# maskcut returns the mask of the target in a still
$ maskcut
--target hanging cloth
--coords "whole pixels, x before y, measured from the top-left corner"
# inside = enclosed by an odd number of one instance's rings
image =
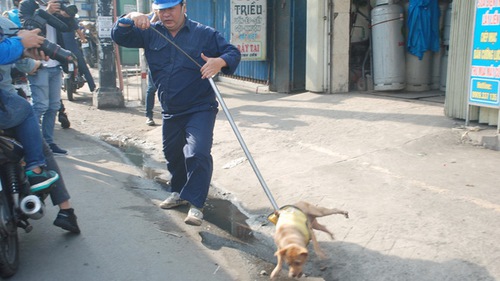
[[[439,19],[440,15],[440,11],[438,3],[438,0],[410,0],[409,3],[407,24],[408,26],[408,31],[407,48],[410,53],[416,56],[421,60],[425,52],[430,50],[438,53],[440,46]]]

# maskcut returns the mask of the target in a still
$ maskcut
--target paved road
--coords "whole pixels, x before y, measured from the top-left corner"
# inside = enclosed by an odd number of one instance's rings
[[[186,211],[163,211],[154,204],[167,193],[149,180],[144,179],[141,171],[126,161],[117,149],[75,131],[65,130],[65,134],[58,134],[58,140],[62,147],[71,147],[71,155],[57,158],[73,197],[71,201],[76,210],[82,232],[81,235],[70,234],[52,225],[57,210],[48,199],[47,214],[41,220],[33,221],[34,229],[31,233],[20,235],[21,260],[20,270],[11,280],[38,280],[42,281],[67,280],[77,281],[102,280],[258,280],[260,276],[251,259],[231,248],[212,250],[200,243],[201,237],[197,232],[211,229],[207,223],[204,227],[188,227],[182,221]]]

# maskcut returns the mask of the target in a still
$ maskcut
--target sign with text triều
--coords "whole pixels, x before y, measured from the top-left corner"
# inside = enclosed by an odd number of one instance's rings
[[[266,47],[267,13],[267,0],[231,0],[231,43],[237,47],[240,51],[242,60],[248,60],[261,61],[266,60]]]

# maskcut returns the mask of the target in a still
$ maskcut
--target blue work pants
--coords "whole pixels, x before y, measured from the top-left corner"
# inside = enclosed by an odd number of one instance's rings
[[[167,162],[167,167],[172,176],[171,181],[172,192],[179,192],[181,198],[188,201],[197,208],[202,208],[207,198],[213,170],[213,161],[211,153],[211,149],[213,142],[213,133],[217,112],[217,108],[209,111],[202,111],[174,117],[169,119],[163,119],[163,150],[165,158]]]

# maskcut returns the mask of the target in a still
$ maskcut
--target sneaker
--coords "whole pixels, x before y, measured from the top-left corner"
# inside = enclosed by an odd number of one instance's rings
[[[42,168],[42,171],[38,174],[32,171],[33,170],[26,171],[26,175],[30,184],[30,189],[32,193],[37,193],[39,192],[47,189],[54,183],[59,179],[59,175],[54,171],[50,170],[46,170]]]
[[[77,223],[77,217],[74,213],[74,208],[69,208],[71,209],[61,209],[58,214],[53,224],[56,226],[60,227],[63,229],[73,233],[77,234],[81,233]]]
[[[201,210],[193,206],[191,206],[189,210],[188,214],[184,221],[185,223],[190,225],[199,226],[202,224],[203,220],[203,214]]]
[[[160,204],[160,208],[164,209],[168,209],[183,205],[187,205],[189,202],[180,198],[180,194],[176,192],[172,192],[171,195]]]
[[[53,143],[49,144],[49,146],[53,153],[58,154],[67,154],[67,150],[62,149],[55,144],[56,143]]]
[[[150,126],[155,126],[155,123],[153,119],[152,118],[148,118],[146,122],[147,125]]]

